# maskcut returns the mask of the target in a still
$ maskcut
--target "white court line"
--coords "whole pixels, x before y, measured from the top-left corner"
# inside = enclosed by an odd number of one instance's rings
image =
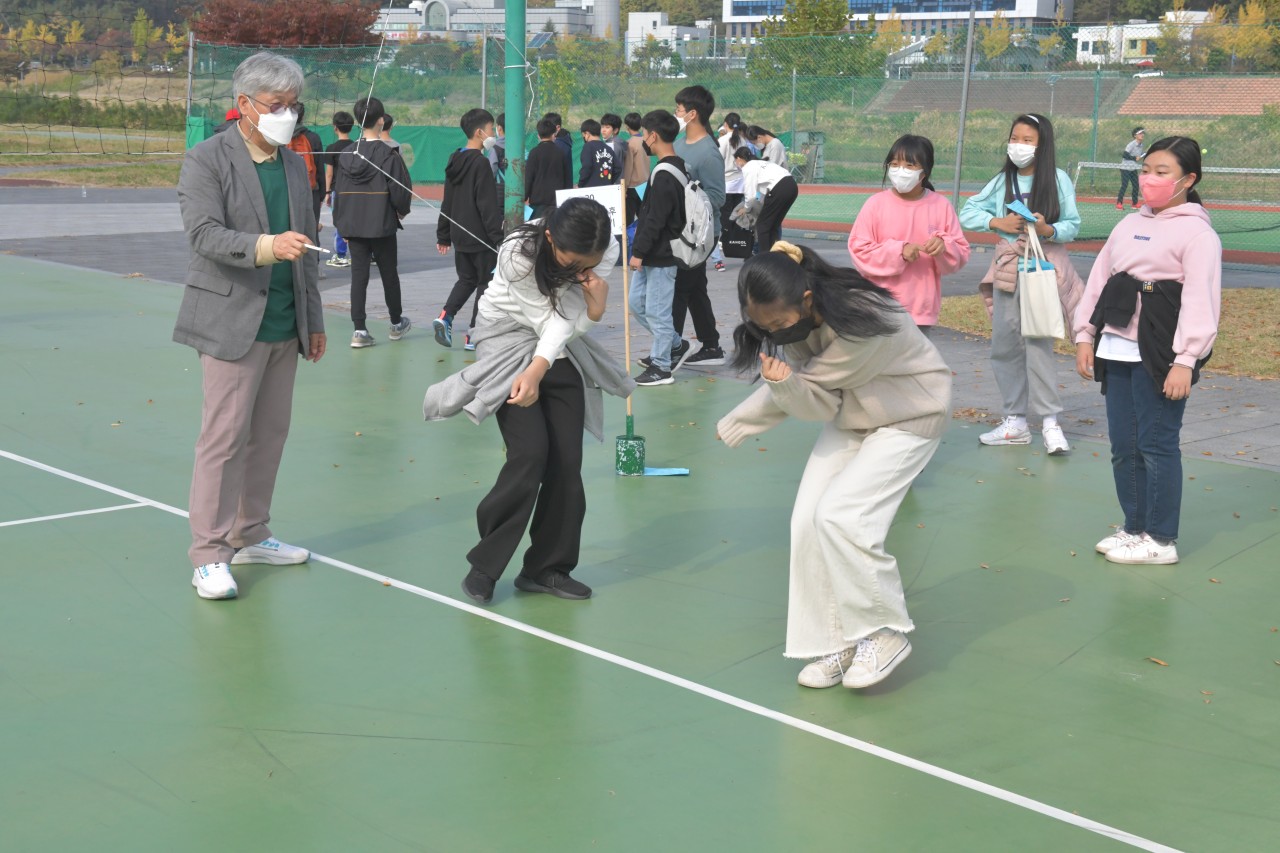
[[[976,792],[1131,846],[1156,853],[1180,853],[1177,849],[1090,819],[821,726],[652,667],[541,629],[499,614],[345,562],[313,553],[311,559],[450,607],[655,679],[744,711]],[[185,511],[0,449],[0,456],[90,487],[111,493],[175,515],[186,517]]]
[[[76,517],[151,506],[142,502],[127,504],[52,515],[0,522],[0,528]]]

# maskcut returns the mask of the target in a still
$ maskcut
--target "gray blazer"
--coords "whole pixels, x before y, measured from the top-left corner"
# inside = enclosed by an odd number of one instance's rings
[[[257,237],[270,232],[265,198],[246,143],[234,128],[201,142],[186,153],[179,180],[178,194],[182,218],[192,249],[184,294],[172,339],[218,359],[234,361],[243,357],[254,342],[265,312],[272,266],[255,267]],[[318,289],[318,258],[310,251],[292,263],[298,338],[301,355],[308,355],[310,333],[324,332],[322,306]],[[280,151],[289,190],[290,229],[317,242],[317,226],[305,163],[299,155],[281,146]]]

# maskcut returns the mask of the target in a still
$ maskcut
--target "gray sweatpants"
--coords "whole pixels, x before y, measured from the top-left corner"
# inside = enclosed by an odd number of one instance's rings
[[[1062,408],[1057,386],[1056,365],[1052,340],[1047,338],[1023,338],[1021,331],[1019,292],[1009,293],[996,288],[993,293],[992,339],[991,360],[995,379],[1001,395],[1004,415],[1044,416],[1058,416]]]

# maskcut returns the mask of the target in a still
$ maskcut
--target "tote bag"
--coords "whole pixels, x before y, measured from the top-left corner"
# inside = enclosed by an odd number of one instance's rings
[[[1028,338],[1064,338],[1066,334],[1063,312],[1058,292],[1057,274],[1052,264],[1047,261],[1033,225],[1028,225],[1028,236],[1023,258],[1019,265],[1018,287],[1022,336]]]

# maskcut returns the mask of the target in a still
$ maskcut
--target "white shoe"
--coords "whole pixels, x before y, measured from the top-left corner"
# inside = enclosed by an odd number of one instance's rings
[[[234,555],[231,561],[232,565],[249,564],[292,565],[308,562],[311,553],[305,549],[283,543],[273,537],[241,549]]]
[[[1165,565],[1174,564],[1179,561],[1175,543],[1162,544],[1154,540],[1148,534],[1144,533],[1124,544],[1107,552],[1105,556],[1109,562],[1122,564],[1145,565]]]
[[[358,330],[353,333],[350,346],[353,348],[364,348],[374,346],[376,341],[367,330]]]
[[[846,688],[864,688],[878,683],[886,678],[911,653],[911,645],[906,635],[901,632],[888,628],[883,628],[858,642],[852,663],[841,680]]]
[[[1050,455],[1062,455],[1068,453],[1071,449],[1061,427],[1057,423],[1044,427],[1042,431],[1042,435],[1047,453]]]
[[[1122,525],[1117,528],[1115,532],[1100,540],[1094,548],[1097,552],[1105,555],[1110,551],[1128,543],[1133,540],[1140,539],[1139,535],[1127,532]]]
[[[802,686],[813,688],[826,688],[841,683],[844,674],[852,663],[855,649],[852,647],[827,655],[808,664],[799,672],[798,683]]]
[[[1013,445],[1026,445],[1031,443],[1031,434],[1024,421],[1019,424],[1018,419],[1013,416],[1007,416],[992,430],[980,435],[979,440],[984,445],[992,446]]]
[[[238,591],[237,586],[231,574],[227,563],[213,563],[196,567],[193,574],[192,583],[201,598],[215,600],[236,598]]]

